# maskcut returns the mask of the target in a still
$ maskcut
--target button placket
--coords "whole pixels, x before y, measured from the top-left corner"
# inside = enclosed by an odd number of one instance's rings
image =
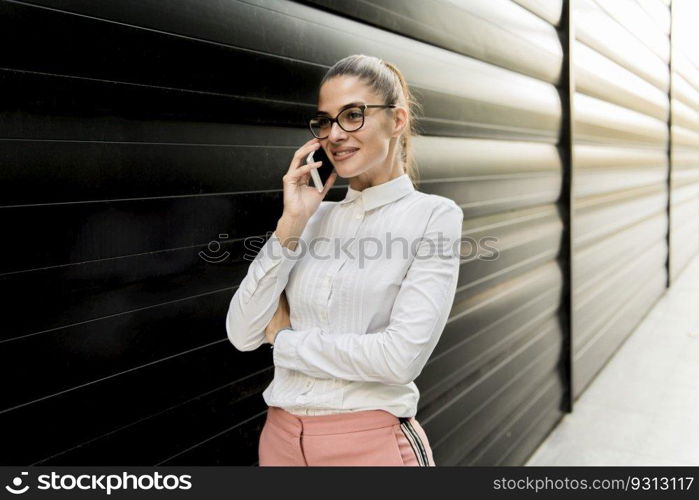
[[[347,263],[350,258],[356,258],[355,254],[357,246],[356,238],[360,232],[361,224],[359,221],[354,224],[354,230],[351,237],[354,241],[347,247],[346,251],[342,250],[339,255],[340,257],[339,262],[333,269],[334,274],[336,277]],[[360,197],[352,203],[344,205],[347,210],[351,209],[354,210],[354,218],[349,214],[346,215],[351,219],[357,220],[363,218],[363,207]],[[349,306],[341,300],[337,305],[341,317],[345,317],[345,315]],[[340,244],[344,247],[344,240]],[[343,289],[344,287],[344,280],[343,282]]]
[[[359,199],[356,207],[355,210],[355,219],[360,220],[363,218],[364,214],[364,206],[360,199]]]
[[[303,386],[304,392],[296,397],[296,403],[302,405],[308,403],[312,399],[311,396],[312,396],[311,392],[313,388],[314,384],[314,380],[307,378]]]
[[[332,293],[332,289],[333,275],[331,272],[328,272],[323,280],[323,286],[325,290],[325,302],[322,307],[321,311],[321,315],[323,319],[326,323],[326,327],[330,326],[327,324],[328,318],[327,310],[328,311],[330,307],[330,301]]]
[[[318,315],[323,324],[323,328],[327,331],[329,330],[328,318],[328,312],[330,305],[330,299],[332,292],[332,285],[334,273],[335,262],[331,260],[325,268],[325,273],[320,276],[317,283],[316,291]],[[329,246],[327,256],[331,258],[336,251],[334,247]]]

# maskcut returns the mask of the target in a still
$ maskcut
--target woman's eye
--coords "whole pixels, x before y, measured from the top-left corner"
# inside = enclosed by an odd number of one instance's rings
[[[351,112],[349,115],[350,119],[355,120],[360,120],[362,117],[362,113],[360,112]]]
[[[328,125],[329,124],[329,120],[326,118],[321,118],[317,120],[319,121],[318,122],[321,127],[324,127]]]

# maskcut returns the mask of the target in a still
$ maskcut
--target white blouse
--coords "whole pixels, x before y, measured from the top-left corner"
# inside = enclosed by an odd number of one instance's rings
[[[298,245],[293,251],[282,246],[274,231],[250,264],[247,274],[232,297],[226,319],[227,336],[239,351],[252,351],[266,342],[264,330],[277,309],[281,293],[285,290],[290,308],[291,329],[283,330],[277,335],[273,349],[274,378],[262,394],[267,405],[281,407],[294,414],[316,415],[381,408],[399,417],[416,416],[419,392],[413,380],[420,374],[441,336],[453,303],[459,270],[463,211],[452,199],[416,191],[407,173],[386,182],[357,191],[350,187],[341,202],[323,201],[302,232]]]

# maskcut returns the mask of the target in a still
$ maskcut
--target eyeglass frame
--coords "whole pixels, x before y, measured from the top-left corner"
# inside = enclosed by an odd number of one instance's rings
[[[330,129],[332,130],[333,123],[337,123],[342,130],[349,133],[354,132],[361,129],[365,123],[366,111],[367,108],[397,108],[396,104],[381,105],[375,104],[374,105],[368,104],[363,104],[359,105],[353,105],[341,110],[333,119],[328,115],[322,116],[330,120]],[[353,109],[358,108],[362,109],[362,124],[356,129],[349,131],[343,128],[338,119],[340,115],[349,109]],[[319,114],[314,117],[309,119],[308,124],[310,130],[313,136],[319,139],[324,139],[330,136],[321,137],[317,137],[313,132],[311,124],[312,120],[318,119]]]

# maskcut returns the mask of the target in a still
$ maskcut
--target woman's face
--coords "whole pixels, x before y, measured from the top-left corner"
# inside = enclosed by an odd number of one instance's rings
[[[391,174],[393,153],[397,146],[397,141],[407,122],[407,112],[401,108],[367,108],[365,112],[364,125],[359,130],[352,132],[345,132],[337,123],[333,123],[328,137],[320,141],[340,177],[349,178],[362,175],[365,180],[385,177]],[[353,76],[339,76],[331,79],[324,83],[320,90],[317,110],[328,114],[331,118],[335,118],[342,108],[349,103],[372,104],[394,104],[387,103],[360,80]],[[337,149],[357,148],[357,152],[342,160],[332,155]]]

